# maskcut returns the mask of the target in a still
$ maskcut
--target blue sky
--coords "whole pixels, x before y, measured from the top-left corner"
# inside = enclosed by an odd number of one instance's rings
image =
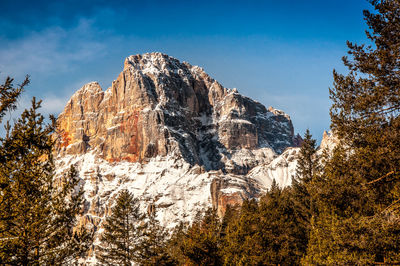
[[[284,110],[292,117],[296,132],[303,134],[308,127],[316,139],[320,139],[324,129],[329,129],[330,122],[329,113],[330,102],[328,88],[332,86],[332,70],[345,71],[340,59],[347,53],[346,40],[361,43],[366,42],[365,35],[366,26],[361,11],[371,7],[366,0],[346,0],[324,1],[320,0],[210,1],[158,1],[154,0],[144,1],[36,1],[0,0],[1,13],[0,20],[0,82],[8,75],[15,77],[17,84],[28,73],[31,77],[31,83],[20,103],[21,107],[28,106],[31,96],[43,99],[43,112],[57,114],[61,112],[70,96],[87,82],[98,81],[105,90],[122,70],[124,58],[133,54],[158,51],[199,66],[227,88],[238,88],[239,92],[269,106]]]

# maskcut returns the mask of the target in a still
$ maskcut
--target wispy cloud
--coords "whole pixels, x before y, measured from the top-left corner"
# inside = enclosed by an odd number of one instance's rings
[[[42,102],[41,109],[41,113],[46,114],[50,114],[57,115],[61,113],[65,107],[68,101],[75,92],[86,84],[92,81],[91,80],[85,79],[86,80],[74,81],[65,87],[61,87],[57,94],[52,92],[45,95],[41,98]],[[24,103],[28,103],[28,105],[24,105],[24,109],[31,104],[24,100]]]
[[[77,76],[76,72],[82,73],[82,64],[90,63],[97,58],[100,53],[104,55],[107,49],[107,44],[101,41],[100,35],[101,31],[95,27],[95,18],[87,19],[82,17],[77,22],[75,26],[68,28],[64,28],[57,26],[49,26],[39,31],[33,31],[21,38],[8,40],[0,37],[0,83],[4,80],[5,76],[10,76],[15,78],[15,86],[22,80],[26,74],[30,74],[32,83],[27,87],[18,104],[18,109],[11,114],[7,115],[7,119],[12,120],[18,117],[23,110],[31,106],[31,97],[34,96],[42,100],[42,107],[39,111],[47,116],[49,114],[59,114],[62,110],[73,92],[85,84],[88,80]],[[81,82],[76,82],[78,78]]]
[[[93,21],[86,19],[80,19],[76,27],[69,29],[64,29],[56,26],[46,28],[38,32],[32,32],[23,38],[14,40],[2,40],[3,45],[0,48],[0,73],[20,77],[28,73],[32,74],[45,73],[49,74],[53,73],[70,71],[76,64],[93,59],[96,55],[104,50],[105,46],[100,41],[95,38],[95,34],[92,27]]]

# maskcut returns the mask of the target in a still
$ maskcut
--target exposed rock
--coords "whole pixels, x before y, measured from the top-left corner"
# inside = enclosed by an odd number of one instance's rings
[[[225,213],[227,205],[234,207],[242,204],[245,199],[253,198],[257,198],[264,189],[250,179],[245,178],[238,176],[222,175],[215,178],[212,182],[210,188],[212,203],[213,208],[216,210],[219,217],[223,217]]]
[[[272,148],[275,152],[280,153],[287,147],[293,146],[293,127],[289,116],[281,111],[272,108],[268,110],[261,104],[241,95],[237,91],[224,88],[217,82],[211,78],[200,68],[159,53],[129,56],[125,61],[123,71],[104,93],[98,83],[93,82],[84,86],[73,95],[58,119],[61,136],[58,145],[58,154],[82,155],[89,150],[95,150],[98,156],[110,162],[126,161],[137,162],[175,152],[182,156],[192,165],[204,165],[208,170],[224,168],[223,164],[214,153],[218,149],[228,154],[235,150],[246,149],[252,150],[264,147]]]
[[[147,214],[150,216],[155,214],[155,205],[153,204],[149,204],[147,210]]]
[[[104,218],[109,215],[119,191],[126,188],[140,200],[142,212],[154,212],[162,225],[172,227],[182,221],[191,221],[198,211],[213,206],[222,217],[228,205],[240,205],[245,199],[258,197],[267,190],[274,179],[282,186],[290,185],[295,168],[298,148],[291,148],[299,145],[301,138],[295,137],[292,122],[287,114],[271,107],[267,109],[262,104],[242,95],[235,89],[231,90],[224,87],[205,73],[203,69],[160,53],[129,56],[125,61],[123,71],[107,90],[103,91],[98,83],[94,82],[85,85],[72,96],[58,119],[59,127],[56,154],[57,173],[62,174],[72,163],[77,167],[81,180],[81,187],[85,192],[85,204],[81,225],[90,227],[97,233]],[[86,263],[94,263],[94,249]]]
[[[273,179],[281,187],[289,186],[292,182],[292,178],[295,174],[296,170],[298,154],[300,148],[288,148],[281,155],[277,157],[269,163],[260,164],[252,169],[247,175],[248,179],[255,180],[262,188],[268,188],[272,185]]]
[[[320,146],[319,148],[322,150],[325,149],[331,150],[332,151],[334,147],[338,145],[340,141],[339,140],[335,134],[333,134],[330,130],[329,132],[325,131],[324,131]]]
[[[303,139],[300,135],[301,134],[298,134],[294,136],[293,143],[294,147],[301,147],[302,144],[304,140]]]

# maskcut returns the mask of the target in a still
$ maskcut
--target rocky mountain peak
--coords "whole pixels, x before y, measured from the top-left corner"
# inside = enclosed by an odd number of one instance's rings
[[[104,91],[96,81],[86,84],[73,95],[58,118],[58,128],[59,136],[55,153],[58,174],[67,171],[71,164],[76,165],[85,195],[85,209],[80,223],[98,232],[120,189],[129,189],[140,201],[144,211],[151,205],[157,209],[157,218],[163,225],[171,227],[182,221],[190,221],[199,210],[214,206],[221,216],[224,212],[227,204],[241,204],[244,199],[257,197],[270,186],[274,178],[280,186],[290,185],[295,169],[298,148],[292,148],[302,139],[294,136],[293,126],[289,116],[282,111],[266,107],[260,103],[240,94],[236,89],[227,89],[211,77],[201,68],[178,60],[162,53],[150,53],[126,57],[122,71],[109,88]]]
[[[164,156],[173,151],[183,157],[191,164],[203,165],[208,169],[226,169],[223,157],[231,157],[232,152],[242,149],[270,148],[280,154],[286,147],[293,146],[293,127],[289,116],[283,112],[272,108],[267,109],[261,104],[232,90],[225,88],[199,68],[161,53],[148,53],[148,54],[128,56],[125,61],[123,71],[104,93],[99,84],[94,82],[85,85],[73,95],[58,119],[63,136],[58,149],[58,154],[83,154],[89,150],[94,151],[101,157],[109,161],[119,161],[123,160],[133,162],[146,160],[158,156]],[[238,170],[243,169],[244,165],[238,165]]]
[[[180,72],[182,73],[185,68],[187,70],[193,67],[187,63],[181,63],[176,59],[167,55],[157,52],[153,53],[146,53],[142,55],[138,54],[139,55],[132,55],[126,58],[124,64],[124,69],[131,69],[135,70],[140,71],[144,74],[148,73],[155,74],[171,72],[177,73]]]

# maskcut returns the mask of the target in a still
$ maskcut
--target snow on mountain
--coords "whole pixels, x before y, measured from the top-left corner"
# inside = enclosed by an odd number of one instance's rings
[[[109,214],[115,198],[120,190],[127,189],[140,199],[143,212],[150,206],[156,207],[157,219],[165,226],[171,228],[181,221],[191,221],[197,212],[212,206],[222,215],[227,204],[241,204],[245,198],[256,198],[268,189],[274,178],[280,186],[289,186],[295,171],[298,148],[293,147],[299,142],[299,137],[294,135],[293,125],[288,115],[271,107],[267,109],[260,103],[238,93],[236,89],[227,89],[205,73],[203,69],[160,53],[129,56],[125,61],[123,71],[107,90],[103,91],[99,84],[94,82],[85,85],[72,96],[58,119],[59,131],[56,153],[57,173],[65,172],[72,163],[77,168],[85,198],[85,208],[80,223],[98,233],[105,218]],[[93,260],[93,250],[90,255]]]

